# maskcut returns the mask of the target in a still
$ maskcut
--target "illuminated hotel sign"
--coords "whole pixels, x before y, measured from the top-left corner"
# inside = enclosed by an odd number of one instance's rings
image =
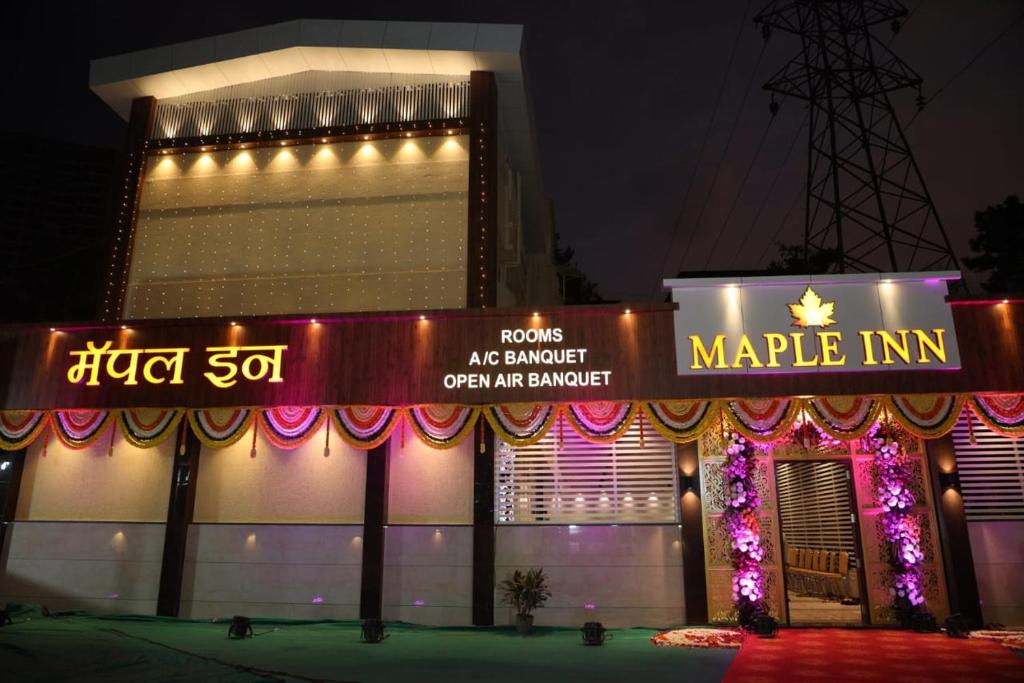
[[[113,342],[108,341],[98,346],[92,341],[86,341],[86,348],[68,352],[74,362],[65,374],[69,383],[100,387],[102,378],[129,386],[140,385],[140,380],[146,384],[184,384],[182,376],[186,355],[192,350],[187,347],[130,349],[112,349]],[[238,382],[239,376],[248,381],[266,380],[272,383],[282,383],[282,355],[287,349],[287,345],[264,345],[260,346],[230,346],[206,347],[208,369],[203,376],[217,388],[230,388]]]
[[[561,327],[526,327],[500,329],[500,348],[472,350],[466,360],[464,371],[445,374],[441,380],[445,389],[457,389],[570,388],[610,386],[612,370],[588,368],[590,360],[588,347],[565,348],[564,343],[565,336]]]
[[[960,279],[956,272],[906,274],[871,274],[735,278],[679,279],[666,281],[679,308],[674,315],[677,373],[683,375],[866,371],[904,369],[955,369],[961,366],[950,306],[945,300],[948,280]]]

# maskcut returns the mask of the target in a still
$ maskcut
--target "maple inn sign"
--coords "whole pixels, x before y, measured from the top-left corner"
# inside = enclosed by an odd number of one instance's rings
[[[674,319],[677,371],[679,375],[802,372],[836,372],[905,369],[955,369],[961,366],[950,306],[946,301],[947,281],[960,279],[959,273],[946,271],[930,273],[868,274],[779,277],[678,279],[665,281],[678,307]]]

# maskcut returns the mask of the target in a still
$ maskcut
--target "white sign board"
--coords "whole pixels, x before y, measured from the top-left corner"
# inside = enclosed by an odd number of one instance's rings
[[[678,307],[674,319],[677,373],[683,375],[957,369],[961,365],[950,305],[946,301],[947,281],[960,279],[960,273],[945,271],[921,273],[827,275],[736,278],[673,279],[664,281]]]

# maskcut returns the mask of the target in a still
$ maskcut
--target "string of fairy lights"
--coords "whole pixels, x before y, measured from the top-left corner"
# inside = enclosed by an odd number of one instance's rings
[[[181,317],[238,314],[257,315],[346,309],[373,310],[442,308],[463,306],[466,287],[466,232],[463,226],[468,208],[468,137],[452,129],[441,135],[341,142],[324,139],[221,150],[204,147],[194,151],[151,154],[145,177],[125,313],[129,317]]]

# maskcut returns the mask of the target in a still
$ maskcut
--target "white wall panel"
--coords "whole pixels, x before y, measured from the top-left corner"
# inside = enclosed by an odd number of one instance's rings
[[[986,623],[998,623],[1013,627],[1024,627],[1024,583],[1019,579],[1024,573],[1024,521],[974,521],[968,523],[968,527],[983,616]]]
[[[459,445],[449,449],[434,449],[411,435],[402,440],[394,435],[389,442],[389,483],[388,524],[471,524],[473,520],[473,438],[467,438]]]
[[[189,528],[182,593],[181,615],[195,618],[229,617],[235,614],[297,618],[353,619],[358,617],[362,553],[362,526],[226,524],[194,524]]]
[[[544,625],[577,626],[587,621],[601,621],[605,626],[624,627],[662,627],[682,623],[684,612],[680,529],[673,525],[572,526],[503,526],[496,529],[496,576],[498,583],[515,569],[544,567],[553,594],[547,606],[536,612],[535,623]],[[514,609],[500,604],[501,593],[496,591],[495,624],[514,623]]]
[[[383,618],[414,623],[436,625],[469,625],[472,620],[472,543],[473,531],[471,526],[389,526],[385,531],[384,584],[383,591]]]
[[[203,448],[200,456],[194,522],[232,522],[361,524],[364,510],[366,453],[348,446],[336,437],[331,440],[330,456],[324,457],[324,439],[317,435],[296,449],[286,450],[275,447],[260,434],[257,439],[256,456],[251,457],[252,439],[251,432],[227,448]]]
[[[43,604],[52,611],[80,609],[98,613],[124,613],[155,614],[164,537],[164,524],[95,523],[91,522],[39,522],[19,521],[12,524],[0,576],[0,604],[8,601]]]
[[[173,462],[173,437],[155,448],[141,449],[128,444],[118,429],[111,449],[109,430],[92,446],[79,450],[70,449],[55,438],[39,439],[28,449],[18,501],[16,520],[164,522],[166,518]]]

